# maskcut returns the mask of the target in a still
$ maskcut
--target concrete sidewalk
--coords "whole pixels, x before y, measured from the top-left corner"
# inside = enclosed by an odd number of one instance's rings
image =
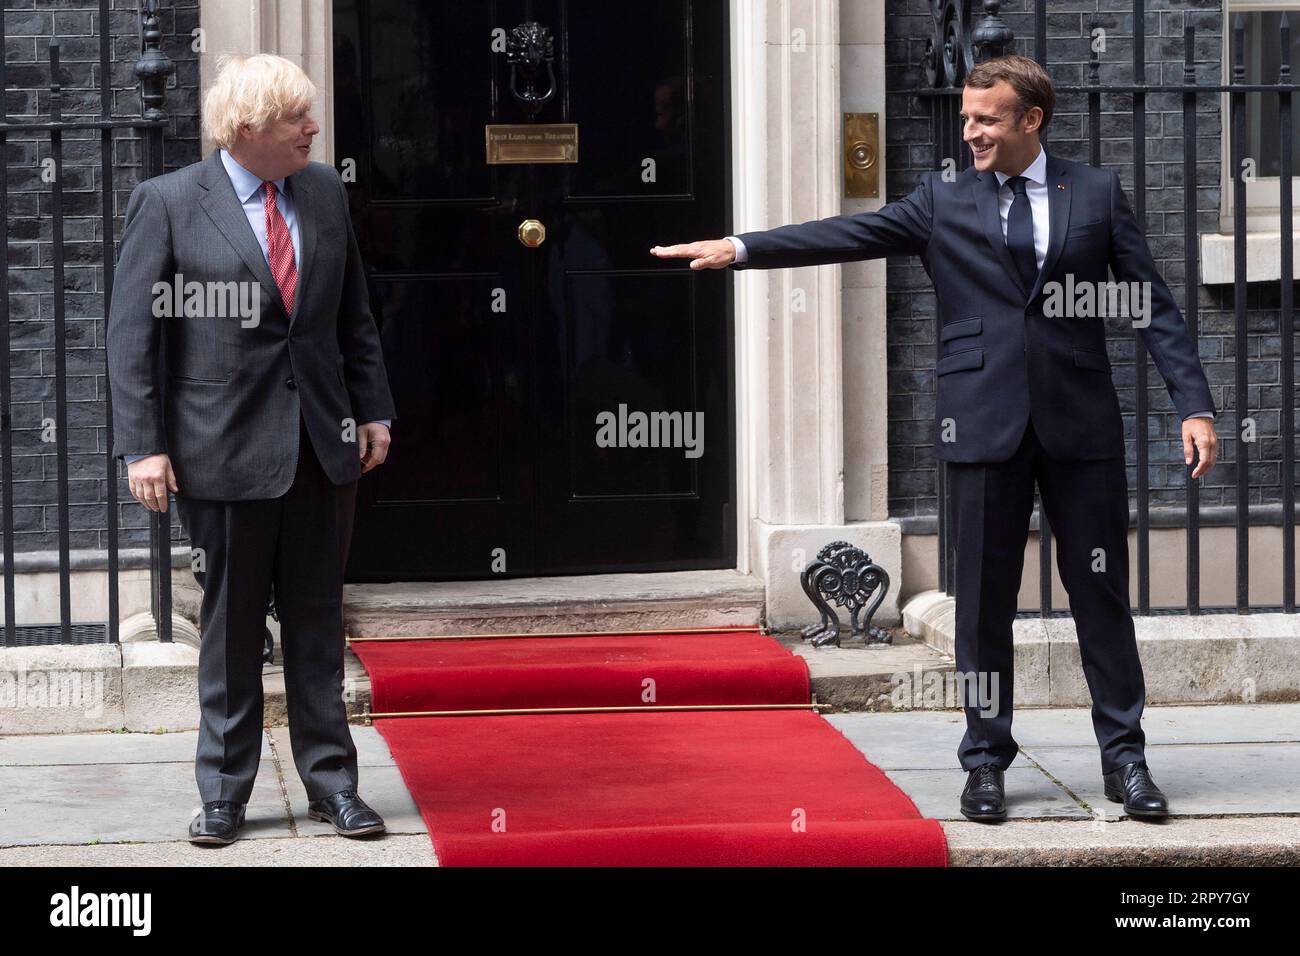
[[[1147,707],[1144,719],[1152,775],[1168,796],[1173,816],[1162,824],[1130,820],[1102,795],[1098,753],[1087,708],[1018,710],[1014,730],[1023,750],[1006,776],[1010,820],[998,825],[969,823],[956,810],[965,775],[955,763],[964,720],[956,710],[833,714],[826,718],[913,799],[922,813],[943,821],[954,865],[1057,864],[1125,864],[1294,865],[1300,862],[1300,704]],[[57,735],[0,737],[0,866],[267,865],[437,865],[431,841],[382,738],[373,727],[353,726],[360,762],[360,793],[384,816],[390,831],[382,837],[351,840],[336,836],[327,825],[306,819],[306,797],[292,760],[287,727],[267,728],[260,771],[239,842],[224,848],[197,847],[184,840],[186,824],[199,805],[192,772],[197,732]]]

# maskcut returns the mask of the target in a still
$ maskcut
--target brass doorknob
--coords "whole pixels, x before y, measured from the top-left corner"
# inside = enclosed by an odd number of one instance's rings
[[[544,225],[539,221],[532,219],[526,219],[518,226],[518,237],[520,242],[527,247],[536,248],[544,242],[546,237],[546,230]]]

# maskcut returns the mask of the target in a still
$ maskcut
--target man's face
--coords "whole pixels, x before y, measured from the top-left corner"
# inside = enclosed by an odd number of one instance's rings
[[[272,180],[290,175],[308,166],[312,138],[321,130],[304,105],[272,122],[265,130],[259,132],[246,125],[240,129],[241,153],[258,166],[255,171],[265,179]]]
[[[1005,80],[999,80],[989,89],[963,88],[962,104],[963,140],[971,146],[974,164],[980,172],[998,170],[1010,175],[1019,175],[1039,152],[1038,131],[1043,111],[1038,107],[1032,108],[1017,121],[1018,100],[1012,87]]]

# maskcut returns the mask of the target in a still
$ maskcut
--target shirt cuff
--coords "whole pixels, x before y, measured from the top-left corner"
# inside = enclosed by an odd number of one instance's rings
[[[373,423],[378,423],[383,425],[386,427],[391,427],[391,419],[378,419]]]
[[[1212,421],[1214,417],[1214,413],[1207,411],[1198,412],[1189,414],[1185,420],[1192,418],[1203,417],[1210,418]]]
[[[743,263],[747,261],[747,251],[745,246],[739,238],[734,236],[727,236],[726,239],[734,245],[735,253],[733,263]]]
[[[123,455],[124,464],[128,465],[142,459],[151,456],[143,454],[133,454],[129,455]]]

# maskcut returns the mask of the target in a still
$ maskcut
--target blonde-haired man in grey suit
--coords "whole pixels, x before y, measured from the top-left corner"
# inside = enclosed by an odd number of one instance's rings
[[[316,88],[298,66],[278,56],[225,57],[204,101],[204,128],[218,147],[206,160],[139,184],[129,201],[106,334],[116,454],[126,460],[130,492],[149,510],[166,511],[170,490],[204,573],[199,671],[200,723],[195,773],[203,808],[189,824],[190,841],[224,845],[235,841],[257,773],[262,735],[262,634],[272,586],[280,621],[292,752],[310,801],[308,814],[347,836],[381,832],[384,821],[358,797],[357,756],[342,697],[342,588],[359,476],[385,461],[394,409],[343,184],[332,167],[308,159],[318,127],[309,112]]]

